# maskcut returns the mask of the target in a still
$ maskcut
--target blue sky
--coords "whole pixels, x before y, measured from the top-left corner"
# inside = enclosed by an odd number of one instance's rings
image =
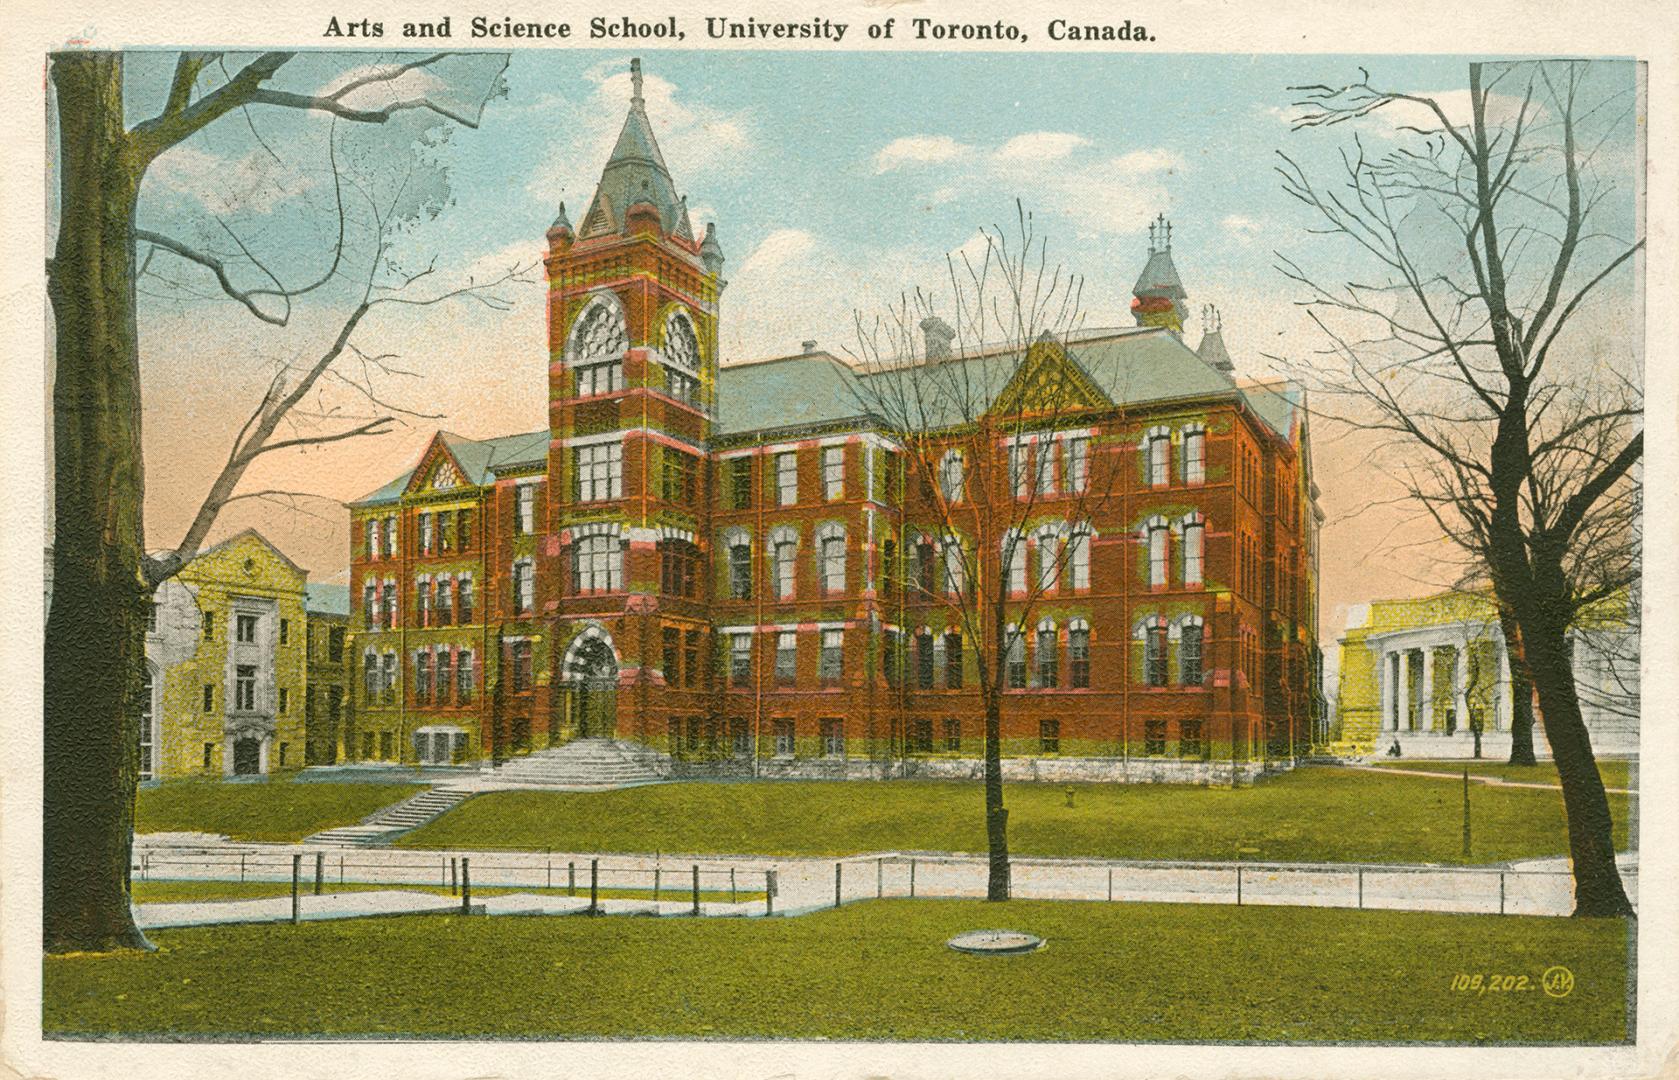
[[[1240,376],[1268,375],[1263,353],[1299,355],[1322,344],[1273,264],[1280,249],[1337,282],[1365,273],[1347,247],[1308,236],[1306,210],[1285,195],[1274,169],[1280,149],[1323,169],[1357,135],[1379,153],[1400,145],[1406,112],[1395,108],[1332,131],[1290,132],[1290,84],[1349,81],[1365,66],[1378,84],[1437,97],[1454,113],[1466,103],[1468,57],[654,51],[642,53],[648,112],[668,165],[699,226],[715,220],[727,259],[720,338],[725,362],[792,352],[807,338],[837,352],[853,341],[852,314],[879,310],[910,285],[939,283],[946,253],[972,241],[979,227],[1012,221],[1016,197],[1034,212],[1053,257],[1086,278],[1085,325],[1129,325],[1130,288],[1146,257],[1148,223],[1162,211],[1174,222],[1174,255],[1194,313],[1185,338],[1198,341],[1200,305],[1217,303]],[[407,233],[402,252],[411,267],[437,256],[440,282],[536,259],[560,199],[579,222],[629,103],[628,52],[516,51],[478,130],[457,130],[425,156],[447,168],[452,206]],[[270,462],[250,482],[309,486],[334,499],[354,499],[408,467],[438,427],[479,438],[542,427],[546,362],[542,290],[533,284],[505,312],[464,305],[417,310],[367,326],[365,347],[402,355],[392,395],[419,413],[398,434]],[[148,529],[156,542],[171,542],[185,526],[233,432],[274,366],[317,351],[341,299],[323,289],[282,333],[246,317],[226,301],[169,288],[142,296],[142,352],[147,389]],[[227,249],[218,214],[291,282],[321,265],[326,125],[318,118],[272,109],[223,119],[155,163],[140,198],[142,223]],[[1416,578],[1379,560],[1335,552],[1335,520],[1369,493],[1368,482],[1327,483],[1365,451],[1326,443],[1318,453],[1339,582],[1325,582],[1330,601],[1417,592]],[[343,510],[328,507],[313,517],[247,503],[228,513],[216,534],[258,525],[321,581],[342,575],[347,551]],[[157,111],[174,56],[129,54],[129,121]],[[374,58],[322,51],[305,54],[284,69],[281,86],[315,90]],[[411,142],[419,124],[340,127],[345,146],[378,161]],[[1630,171],[1630,127],[1610,169]],[[481,56],[440,75],[482,74]],[[189,267],[158,265],[190,285]],[[1622,191],[1613,213],[1630,216],[1630,197]]]

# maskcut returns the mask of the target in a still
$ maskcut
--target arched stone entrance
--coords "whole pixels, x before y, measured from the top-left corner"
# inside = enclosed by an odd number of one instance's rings
[[[562,668],[566,687],[573,695],[578,737],[612,738],[616,724],[616,697],[620,663],[610,635],[599,625],[591,625],[579,634],[567,651]]]

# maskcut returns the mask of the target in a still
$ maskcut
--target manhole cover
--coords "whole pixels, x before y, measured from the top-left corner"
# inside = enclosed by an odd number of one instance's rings
[[[967,953],[986,955],[1013,955],[1031,952],[1043,947],[1044,941],[1036,936],[1017,931],[993,929],[970,931],[949,939],[947,944],[950,948]]]

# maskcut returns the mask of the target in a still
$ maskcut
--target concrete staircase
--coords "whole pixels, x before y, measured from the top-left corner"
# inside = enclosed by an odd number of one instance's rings
[[[585,790],[600,790],[660,782],[671,778],[670,759],[637,743],[598,738],[581,738],[560,746],[534,752],[502,765],[487,776],[483,782],[486,787],[516,786],[555,787]]]
[[[429,822],[478,792],[477,788],[459,784],[445,784],[432,787],[399,803],[382,808],[356,825],[333,828],[306,838],[305,843],[333,844],[343,846],[372,846],[387,843],[395,836]]]

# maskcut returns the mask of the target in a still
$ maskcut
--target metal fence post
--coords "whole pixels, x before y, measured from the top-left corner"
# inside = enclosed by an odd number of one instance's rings
[[[244,852],[241,852],[240,857],[240,880],[242,884],[245,880],[246,876],[246,856]]]
[[[883,898],[883,858],[877,858],[877,899]]]
[[[568,861],[568,896],[576,896],[576,866],[575,861]]]
[[[302,853],[293,853],[292,860],[291,907],[291,922],[296,925],[300,920],[299,882],[300,878]]]
[[[1107,899],[1110,903],[1113,899],[1113,867],[1109,866],[1107,872]]]
[[[451,894],[459,895],[457,859],[452,856],[449,861],[449,886]]]
[[[315,870],[314,895],[321,895],[324,875],[324,853],[318,851],[315,856]]]
[[[461,910],[462,915],[470,914],[470,883],[469,858],[463,857],[460,860]]]
[[[1506,913],[1506,896],[1505,873],[1501,870],[1499,873],[1499,914],[1502,915]]]
[[[774,913],[774,900],[776,892],[776,872],[773,868],[765,871],[765,887],[766,915],[771,917]]]
[[[661,894],[662,876],[662,868],[656,866],[654,873],[653,896],[654,902],[658,902]]]
[[[589,887],[590,895],[589,914],[599,914],[598,899],[598,859],[590,859],[590,882]]]
[[[546,861],[546,889],[551,890],[553,886],[552,878],[553,872],[553,864],[550,856]]]
[[[1236,882],[1237,887],[1236,896],[1236,905],[1241,907],[1243,902],[1242,891],[1242,872],[1243,868],[1241,863],[1238,862]]]
[[[1358,908],[1363,909],[1364,885],[1364,869],[1361,865],[1357,870],[1358,890]]]
[[[700,902],[700,869],[696,863],[692,870],[692,914],[697,916],[701,913]]]
[[[835,896],[834,905],[837,909],[841,905],[842,897],[842,878],[843,862],[836,862],[835,869]]]
[[[342,852],[340,856],[339,878],[341,886],[345,881],[345,861]]]
[[[910,898],[915,898],[916,894],[916,872],[917,866],[916,861],[913,857],[910,861],[909,888],[909,894]]]

